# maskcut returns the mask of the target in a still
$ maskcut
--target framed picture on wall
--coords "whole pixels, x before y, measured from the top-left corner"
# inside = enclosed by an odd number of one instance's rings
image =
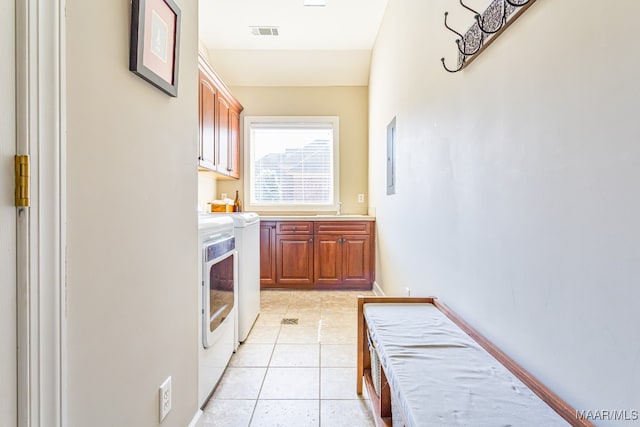
[[[150,83],[173,97],[177,97],[178,79],[180,20],[180,10],[173,0],[132,0],[130,51],[130,70]]]

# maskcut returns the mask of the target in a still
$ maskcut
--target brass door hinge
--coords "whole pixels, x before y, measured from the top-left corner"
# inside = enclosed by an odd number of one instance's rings
[[[15,155],[15,203],[17,207],[26,207],[30,206],[30,184],[29,175],[30,163],[28,155]]]

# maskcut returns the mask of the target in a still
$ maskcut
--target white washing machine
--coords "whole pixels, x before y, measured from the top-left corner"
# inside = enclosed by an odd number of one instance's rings
[[[238,323],[237,338],[239,342],[244,342],[248,335],[260,311],[260,220],[257,213],[249,212],[225,214],[231,216],[234,222],[234,233],[238,255]]]
[[[199,323],[199,371],[198,378],[199,388],[198,397],[200,406],[204,407],[212,391],[222,376],[237,345],[237,320],[238,288],[237,284],[238,270],[238,255],[235,241],[233,220],[228,216],[219,216],[199,214],[199,237],[200,257],[199,266]]]

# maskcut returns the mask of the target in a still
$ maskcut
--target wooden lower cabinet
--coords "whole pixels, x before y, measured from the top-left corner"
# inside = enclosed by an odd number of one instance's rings
[[[261,222],[260,227],[260,285],[266,287],[275,286],[276,282],[276,222]]]
[[[342,237],[342,284],[351,287],[371,285],[373,280],[372,273],[371,244],[371,236],[361,236],[357,235],[353,236],[346,235]]]
[[[261,226],[261,284],[262,288],[337,289],[371,289],[374,278],[373,222],[353,221],[328,222],[326,221],[306,222],[280,221],[278,222],[263,222]],[[273,262],[275,262],[275,278],[273,272]]]
[[[276,280],[278,285],[282,285],[309,286],[313,285],[313,262],[314,258],[313,249],[313,237],[302,235],[276,235]]]
[[[315,252],[314,263],[314,279],[315,283],[325,285],[340,285],[342,276],[342,247],[340,241],[340,236],[334,236],[316,235],[314,248]]]
[[[319,285],[350,287],[359,287],[371,285],[372,281],[371,272],[371,237],[357,235],[353,236],[345,235],[328,236],[324,235],[316,235],[314,270],[314,282]]]

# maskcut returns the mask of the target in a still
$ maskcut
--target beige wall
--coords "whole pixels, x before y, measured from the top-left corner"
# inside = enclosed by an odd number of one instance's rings
[[[158,426],[158,387],[171,374],[173,387],[173,408],[162,425],[180,427],[187,426],[197,410],[197,319],[197,138],[197,0],[178,0],[182,15],[178,98],[169,97],[128,70],[130,2],[66,0],[68,111],[67,167],[68,215],[67,221],[68,371],[68,417],[70,427],[101,426]]]
[[[14,2],[9,1],[0,3],[0,52],[3,52],[3,58],[0,62],[0,230],[0,335],[4,344],[0,347],[0,414],[0,426],[15,426],[17,422],[17,401],[16,397],[17,381],[17,369],[16,348],[17,344],[16,327],[16,229],[16,210],[14,202],[13,157],[16,153],[15,116],[15,75],[14,48],[15,44],[14,23]]]
[[[213,172],[205,171],[198,171],[198,205],[199,209],[204,210],[208,209],[207,203],[210,202],[216,198],[216,190],[217,186],[216,177]]]
[[[361,204],[357,203],[357,193],[364,193],[366,201],[368,191],[367,176],[368,172],[367,145],[368,132],[367,128],[368,100],[367,87],[362,86],[340,87],[244,87],[239,86],[229,88],[244,107],[242,116],[275,116],[279,115],[288,116],[306,115],[311,116],[338,116],[340,121],[339,149],[340,163],[340,193],[344,213],[367,214],[367,203]],[[218,198],[222,192],[232,197],[238,189],[242,199],[243,191],[243,179],[236,181],[218,180]],[[245,172],[243,167],[241,174],[244,176]]]
[[[639,49],[634,48],[640,4],[635,0],[613,2],[537,1],[464,71],[453,75],[444,71],[439,60],[444,55],[451,67],[456,57],[455,36],[442,26],[443,12],[449,10],[454,28],[467,28],[474,20],[467,11],[450,1],[390,0],[374,50],[370,80],[370,193],[377,216],[377,280],[387,294],[402,295],[408,286],[416,296],[436,295],[578,409],[638,410],[640,391],[640,342],[636,339],[640,316],[637,306],[640,296],[640,197],[640,121]],[[397,195],[387,196],[384,169],[386,152],[385,130],[392,117],[397,116]],[[600,420],[601,425],[628,425]]]

